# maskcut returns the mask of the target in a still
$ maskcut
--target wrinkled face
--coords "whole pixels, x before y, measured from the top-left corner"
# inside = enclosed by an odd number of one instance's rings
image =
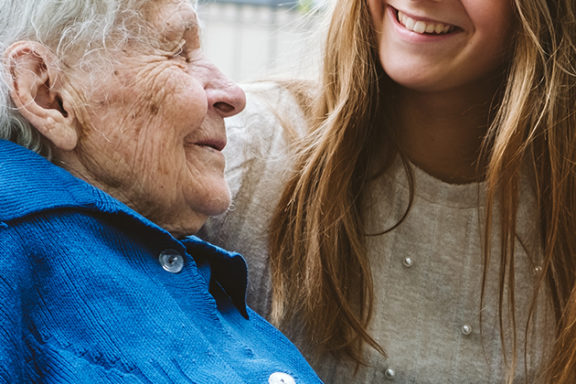
[[[504,62],[507,51],[511,46],[513,27],[513,9],[512,0],[367,0],[377,34],[380,60],[384,70],[396,83],[411,89],[423,91],[441,91],[453,89],[475,83],[494,80],[494,75]]]
[[[71,171],[112,195],[177,236],[187,235],[196,232],[208,216],[222,213],[229,205],[229,191],[223,174],[225,162],[221,151],[226,143],[224,117],[233,115],[244,109],[245,94],[234,84],[229,81],[204,57],[200,47],[196,14],[191,5],[186,0],[161,0],[152,2],[145,12],[161,41],[158,48],[130,43],[118,54],[118,62],[111,71],[99,77],[100,84],[88,94],[77,155],[78,162]]]

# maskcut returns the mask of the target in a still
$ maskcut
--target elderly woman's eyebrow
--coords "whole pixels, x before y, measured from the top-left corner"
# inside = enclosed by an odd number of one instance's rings
[[[182,23],[173,23],[169,24],[169,28],[166,29],[162,34],[166,40],[171,43],[184,44],[193,47],[200,45],[200,29],[197,18],[186,20],[186,21]]]
[[[192,20],[190,20],[183,24],[185,30],[188,31],[192,31],[197,33],[199,30],[199,22],[196,17]]]
[[[196,19],[193,20],[187,23],[183,27],[182,33],[179,38],[179,39],[190,48],[200,48],[200,29]]]
[[[189,32],[198,34],[200,28],[199,23],[198,16],[194,13],[183,12],[182,14],[175,13],[171,14],[165,16],[165,20],[161,28],[161,35],[174,38],[179,37],[183,34]]]
[[[184,36],[189,38],[198,39],[200,38],[200,30],[199,25],[197,21],[192,22],[188,23],[184,26]]]

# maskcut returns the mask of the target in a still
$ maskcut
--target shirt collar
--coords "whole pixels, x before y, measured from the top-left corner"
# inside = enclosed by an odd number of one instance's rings
[[[43,157],[17,144],[4,140],[0,140],[0,203],[0,224],[19,219],[34,213],[66,208],[71,208],[127,215],[144,225],[156,231],[162,236],[183,244],[191,255],[202,255],[203,260],[209,263],[212,276],[223,288],[243,315],[247,317],[246,302],[247,270],[246,264],[241,255],[227,251],[204,241],[195,236],[191,236],[179,241],[166,231],[118,200],[88,183],[74,176],[64,169],[53,164]]]
[[[244,317],[248,318],[246,306],[247,276],[247,266],[245,260],[240,254],[227,251],[203,240],[195,236],[191,236],[181,241],[188,251],[195,259],[199,265],[206,261],[210,266],[209,279],[215,279],[230,298],[235,307],[241,312]]]

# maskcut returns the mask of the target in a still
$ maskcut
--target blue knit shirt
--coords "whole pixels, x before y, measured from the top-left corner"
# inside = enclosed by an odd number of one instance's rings
[[[272,383],[321,383],[295,347],[279,332],[245,305],[246,267],[241,255],[222,250],[195,237],[179,240],[117,200],[21,146],[0,139],[0,383],[195,383],[199,384]]]

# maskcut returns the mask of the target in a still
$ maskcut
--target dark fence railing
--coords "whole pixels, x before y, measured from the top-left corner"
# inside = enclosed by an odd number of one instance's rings
[[[299,2],[298,0],[200,0],[199,3],[205,3],[216,2],[226,4],[226,3],[233,4],[238,4],[258,6],[283,7],[293,8],[298,6]]]

